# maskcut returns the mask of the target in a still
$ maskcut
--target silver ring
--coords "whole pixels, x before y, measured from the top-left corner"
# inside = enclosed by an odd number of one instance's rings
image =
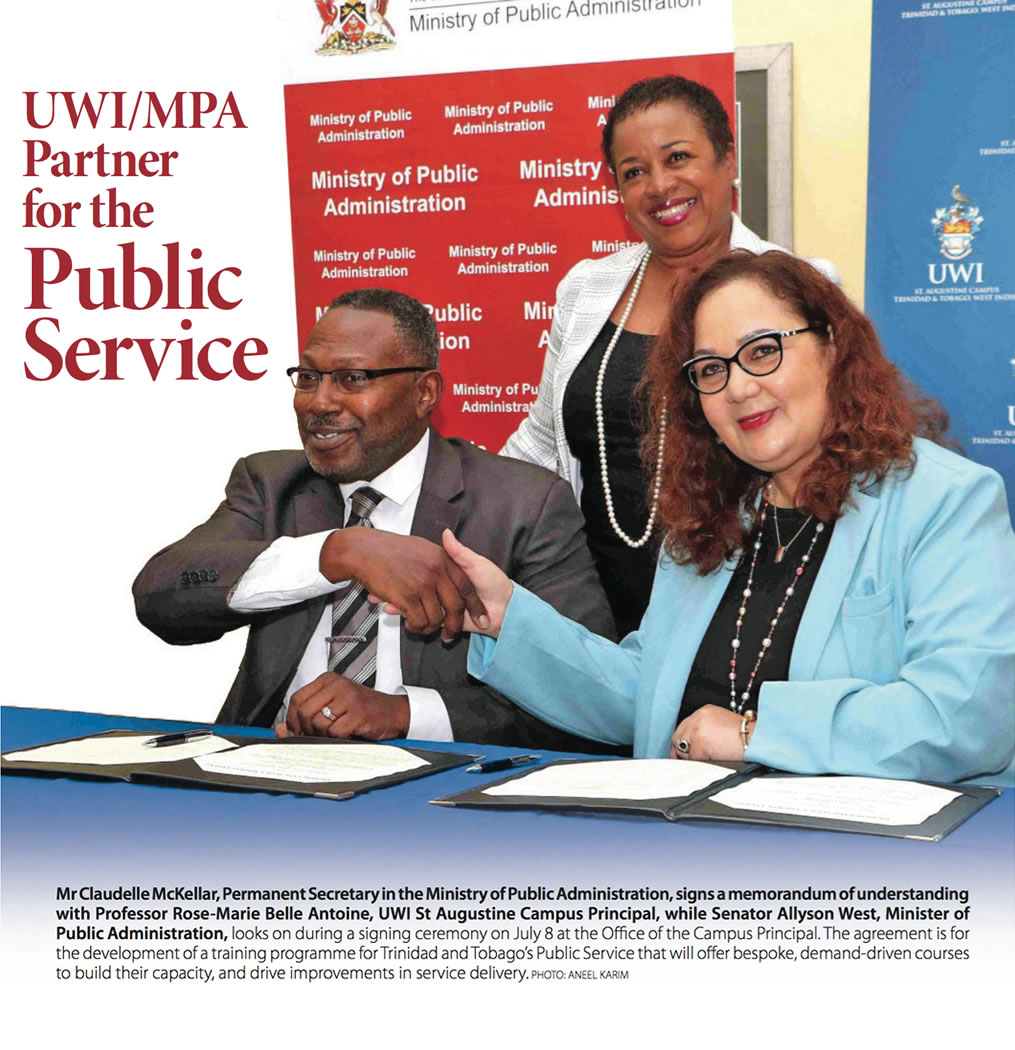
[[[321,710],[321,714],[323,714],[329,720],[333,721],[337,718],[332,712],[329,706],[325,705]]]
[[[676,746],[676,750],[681,754],[689,754],[689,744],[687,740],[683,739],[678,739]]]

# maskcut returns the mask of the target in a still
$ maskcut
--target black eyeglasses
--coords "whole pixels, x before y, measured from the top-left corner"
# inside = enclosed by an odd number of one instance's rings
[[[749,375],[756,376],[769,375],[778,369],[782,362],[784,338],[808,332],[825,331],[825,325],[812,325],[794,330],[764,333],[749,339],[729,358],[713,355],[700,355],[689,360],[681,367],[690,383],[700,394],[714,394],[722,391],[727,386],[731,371],[731,366],[734,362]]]
[[[410,366],[380,369],[339,369],[326,372],[300,366],[294,366],[285,370],[297,392],[308,393],[318,390],[325,374],[330,376],[332,384],[343,392],[352,394],[363,392],[374,379],[385,376],[413,372],[425,372],[431,370],[423,366]]]

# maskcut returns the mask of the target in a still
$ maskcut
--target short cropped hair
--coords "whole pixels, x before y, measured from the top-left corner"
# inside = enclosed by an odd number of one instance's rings
[[[417,299],[400,292],[382,288],[366,288],[347,291],[333,300],[328,310],[344,307],[351,309],[386,313],[393,318],[395,328],[401,337],[401,350],[407,358],[429,369],[439,369],[439,340],[436,325],[431,315]]]
[[[685,106],[698,117],[714,149],[717,163],[726,156],[733,144],[733,136],[727,112],[713,91],[701,83],[676,75],[667,75],[640,80],[631,85],[619,96],[607,117],[602,136],[602,150],[610,172],[615,172],[612,150],[616,126],[630,116],[663,102],[676,102]]]

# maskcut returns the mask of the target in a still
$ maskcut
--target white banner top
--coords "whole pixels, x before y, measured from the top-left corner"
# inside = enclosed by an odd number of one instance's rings
[[[293,84],[597,62],[726,53],[733,51],[731,0],[428,0],[310,0],[288,6],[282,16],[284,81]]]

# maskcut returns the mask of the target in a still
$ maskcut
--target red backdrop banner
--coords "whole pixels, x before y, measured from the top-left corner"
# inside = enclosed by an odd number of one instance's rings
[[[733,113],[733,59],[728,54],[293,85],[285,89],[298,332],[301,346],[323,309],[340,293],[354,287],[388,287],[412,295],[432,309],[440,331],[446,393],[435,421],[441,430],[497,450],[522,419],[536,395],[558,282],[579,259],[607,254],[630,240],[613,178],[598,148],[604,119],[616,95],[636,79],[673,72],[708,84]]]

